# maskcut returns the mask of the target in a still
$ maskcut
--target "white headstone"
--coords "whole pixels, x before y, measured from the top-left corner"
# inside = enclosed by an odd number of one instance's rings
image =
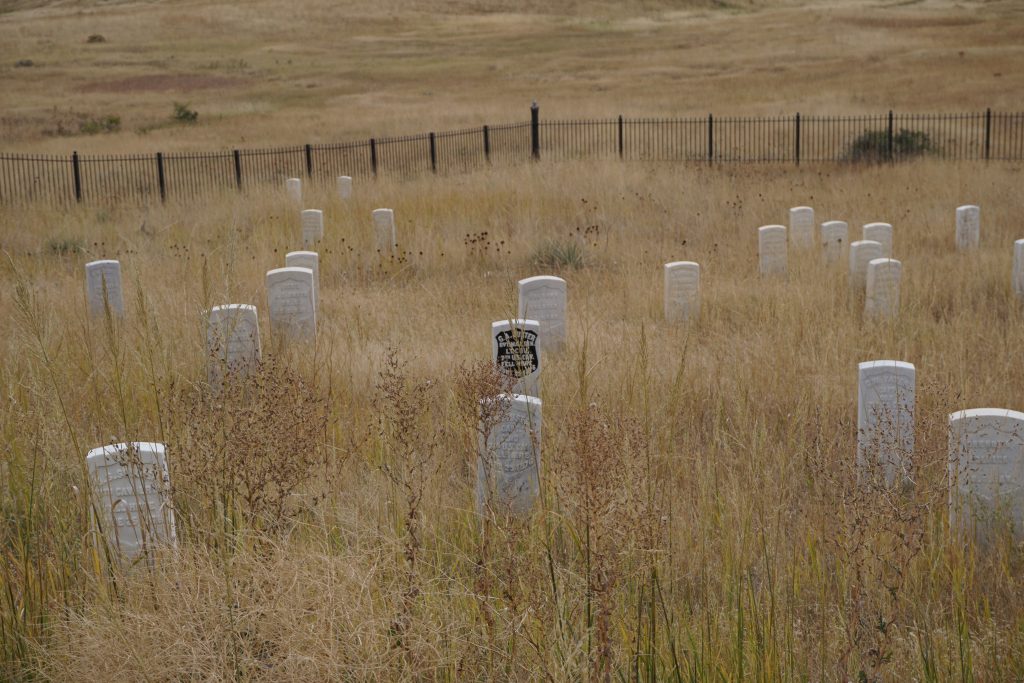
[[[881,258],[870,261],[868,265],[866,289],[865,308],[866,316],[874,318],[892,318],[897,316],[899,309],[900,293],[900,284],[902,265],[899,260]]]
[[[520,280],[518,284],[518,318],[538,320],[541,325],[540,337],[542,350],[557,350],[564,346],[566,339],[567,288],[565,280],[552,276],[536,276]]]
[[[862,476],[880,472],[887,487],[897,482],[909,482],[910,468],[915,442],[915,422],[916,372],[913,364],[892,360],[861,362],[858,367],[858,446],[857,459],[858,469]]]
[[[665,264],[664,269],[664,312],[666,320],[671,322],[695,320],[699,316],[700,308],[700,265],[690,261],[679,261]]]
[[[950,526],[984,538],[998,525],[1012,523],[1014,540],[1024,540],[1024,413],[1011,410],[984,408],[956,412],[949,416]]]
[[[478,512],[486,508],[522,514],[529,513],[540,491],[541,443],[541,399],[523,395],[505,395],[488,400],[504,402],[505,417],[486,434],[482,424],[478,440],[476,496]]]
[[[790,239],[795,248],[808,248],[814,246],[815,236],[815,219],[813,207],[801,206],[799,207],[794,207],[789,210],[789,217]]]
[[[372,214],[374,227],[375,241],[377,251],[381,253],[390,252],[396,248],[397,244],[396,227],[393,209],[383,208],[373,210]]]
[[[349,199],[352,194],[352,178],[348,176],[340,176],[337,178],[339,198],[344,199]]]
[[[323,211],[315,209],[302,210],[301,217],[303,246],[310,247],[323,240],[324,236],[324,228]]]
[[[261,359],[261,349],[257,310],[255,306],[244,304],[228,304],[211,308],[208,313],[206,349],[208,366],[208,380],[212,386],[218,387],[225,372],[245,374]]]
[[[893,254],[893,228],[891,224],[880,222],[872,222],[864,225],[862,229],[862,239],[879,242],[882,246],[882,251],[881,258],[892,258]]]
[[[762,226],[758,230],[759,268],[761,275],[785,274],[787,266],[787,242],[786,227],[779,225]]]
[[[956,208],[956,245],[958,250],[967,250],[979,247],[980,241],[980,208],[975,205],[966,205]]]
[[[286,180],[286,189],[289,196],[293,201],[300,205],[302,202],[302,181],[298,178],[290,178]]]
[[[534,320],[506,320],[491,323],[492,359],[503,372],[517,380],[512,389],[512,393],[539,396],[541,363],[539,339],[540,323]]]
[[[174,515],[169,496],[169,479],[164,445],[159,443],[136,442],[114,444],[90,450],[86,457],[94,501],[94,521],[98,521],[110,546],[131,562],[162,544],[174,544],[176,540]]]
[[[883,258],[882,254],[883,250],[881,243],[870,240],[854,241],[850,246],[849,263],[849,287],[856,292],[864,292],[866,288],[866,283],[868,263],[873,260]]]
[[[285,267],[292,267],[307,268],[313,271],[314,304],[318,306],[319,298],[319,256],[317,252],[309,251],[297,251],[287,253],[285,259]]]
[[[1024,298],[1024,239],[1015,240],[1014,247],[1013,272],[1012,280],[1013,282],[1013,291],[1019,297]]]
[[[288,338],[301,338],[309,340],[315,338],[316,322],[313,277],[313,270],[306,268],[286,267],[267,271],[266,279],[271,330]]]
[[[89,313],[96,315],[103,315],[105,310],[104,293],[112,315],[122,317],[124,313],[120,263],[116,260],[99,260],[85,264]]]
[[[848,224],[843,221],[827,221],[821,224],[821,234],[825,263],[835,263],[841,261],[847,248],[848,242]]]

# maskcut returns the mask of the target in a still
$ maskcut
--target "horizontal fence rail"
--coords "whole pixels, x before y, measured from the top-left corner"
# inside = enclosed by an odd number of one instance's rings
[[[666,161],[716,163],[889,163],[916,159],[1021,161],[1024,157],[1024,112],[986,112],[951,114],[887,114],[854,116],[708,117],[682,118],[618,118],[598,120],[541,120],[535,104],[528,121],[441,132],[376,138],[357,142],[211,152],[65,156],[0,153],[0,207],[41,201],[49,204],[141,202],[196,198],[227,190],[242,190],[294,177],[324,180],[344,175],[360,178],[409,178],[428,173],[468,172],[495,162],[512,163],[533,159]]]

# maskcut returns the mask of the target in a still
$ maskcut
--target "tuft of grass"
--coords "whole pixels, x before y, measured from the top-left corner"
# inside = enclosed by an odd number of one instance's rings
[[[530,256],[529,261],[531,265],[537,268],[553,270],[564,269],[573,269],[578,270],[584,268],[587,264],[584,247],[579,241],[571,239],[563,240],[548,240],[541,244]]]

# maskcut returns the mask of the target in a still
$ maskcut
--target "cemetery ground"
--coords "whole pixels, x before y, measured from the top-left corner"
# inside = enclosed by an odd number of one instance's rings
[[[535,0],[350,0],[340,11],[335,0],[139,2],[7,0],[0,9],[0,78],[3,88],[0,134],[5,152],[113,154],[211,150],[350,141],[526,120],[528,103],[537,99],[546,119],[676,116],[847,115],[880,114],[890,109],[924,113],[1017,110],[1024,81],[1024,44],[1020,3],[1014,0],[877,2],[861,0],[641,0],[548,3]]]
[[[304,206],[323,210],[315,343],[282,345],[268,320],[264,276],[303,246],[299,207],[281,186],[196,204],[139,208],[9,209],[0,223],[0,387],[0,477],[0,676],[9,680],[1015,680],[1024,676],[1024,560],[1010,534],[977,543],[949,529],[946,416],[977,406],[1024,409],[1024,309],[1009,285],[1014,240],[1022,237],[1018,166],[921,162],[894,166],[816,167],[537,163],[453,177],[357,184],[344,202],[330,185],[304,185]],[[479,401],[501,389],[489,365],[491,322],[516,317],[516,281],[555,274],[568,282],[568,327],[565,348],[542,356],[541,495],[529,516],[477,515],[474,500]],[[87,450],[122,440],[165,442],[179,541],[128,568],[93,529],[84,462]],[[789,249],[786,274],[758,274],[758,226],[787,223],[790,206],[813,205],[817,221],[848,220],[852,240],[873,220],[894,224],[894,256],[903,262],[899,312],[893,319],[865,320],[863,296],[849,288],[846,259],[827,266],[819,249]],[[857,477],[857,363],[878,359],[906,360],[917,368],[916,440],[909,487],[888,488]],[[257,306],[264,361],[250,376],[212,392],[207,382],[204,310],[230,302]],[[701,264],[701,313],[690,322],[664,320],[662,266],[690,260]],[[88,315],[84,264],[99,259],[120,260],[125,314]],[[980,248],[957,252],[955,208],[981,205]],[[372,210],[393,208],[398,251],[376,250]]]

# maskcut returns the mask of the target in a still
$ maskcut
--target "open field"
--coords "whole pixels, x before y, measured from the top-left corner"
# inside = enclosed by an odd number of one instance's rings
[[[0,14],[0,147],[3,151],[82,152],[197,150],[340,141],[525,119],[531,99],[540,102],[544,117],[707,115],[882,113],[890,108],[916,112],[1020,109],[1024,77],[1024,6],[1014,1],[978,2],[685,2],[561,3],[473,1],[435,2],[298,0],[290,3],[255,0],[246,3],[192,0],[170,2],[52,3]],[[176,101],[199,113],[195,125],[172,122]],[[102,35],[106,42],[87,43],[91,35]],[[15,67],[19,60],[32,60],[33,67]]]
[[[686,169],[632,165],[540,165],[455,178],[357,186],[355,200],[344,204],[320,188],[305,203],[325,209],[327,233],[322,249],[320,328],[315,356],[285,356],[269,371],[276,393],[247,406],[252,434],[238,427],[239,409],[204,402],[203,309],[224,302],[255,303],[270,352],[263,274],[300,245],[297,212],[281,190],[241,199],[233,195],[204,207],[9,214],[0,236],[8,260],[0,274],[3,465],[3,657],[5,677],[57,680],[542,679],[837,680],[1011,680],[1024,675],[1024,608],[1020,550],[1005,538],[986,550],[960,541],[946,528],[946,414],[981,405],[1022,409],[1024,312],[1009,290],[1010,245],[1019,236],[1019,168],[924,163],[864,169]],[[488,323],[514,313],[515,280],[548,271],[569,282],[570,342],[544,369],[543,504],[525,523],[495,521],[482,531],[472,510],[475,399],[483,387],[470,366],[488,357]],[[110,572],[83,513],[83,450],[116,439],[166,440],[179,513],[180,551],[161,555],[156,571]],[[895,255],[905,264],[901,317],[892,323],[867,323],[847,285],[845,265],[824,267],[818,252],[791,251],[788,279],[763,281],[756,272],[756,227],[785,220],[787,207],[806,202],[852,226],[884,217],[896,225]],[[907,359],[918,367],[916,489],[903,495],[855,486],[856,363],[875,358]],[[257,458],[261,448],[310,475],[281,517],[228,497],[225,479],[197,480],[196,448],[211,458]],[[690,328],[665,324],[661,312],[661,264],[691,258],[704,267],[702,318]],[[128,316],[111,326],[84,314],[83,263],[100,256],[122,259]],[[380,259],[372,253],[369,212],[382,204],[396,209],[402,259]],[[953,208],[969,200],[983,206],[981,251],[967,256],[953,250]],[[538,248],[550,240],[569,241],[584,250],[581,268],[535,265]],[[389,347],[406,363],[401,380],[386,375]],[[223,437],[246,443],[211,454],[201,444]],[[287,396],[305,397],[306,416],[295,423]]]

